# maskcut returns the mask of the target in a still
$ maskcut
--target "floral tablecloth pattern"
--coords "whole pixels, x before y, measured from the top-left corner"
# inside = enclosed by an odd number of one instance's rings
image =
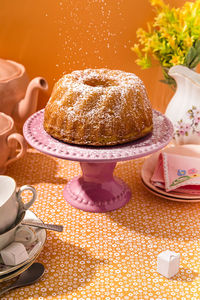
[[[45,222],[63,224],[65,230],[61,233],[48,231],[46,244],[37,260],[45,265],[46,270],[42,279],[34,285],[14,290],[1,299],[74,299],[100,300],[156,299],[200,299],[200,203],[183,203],[164,200],[151,194],[143,188],[140,178],[140,171],[144,159],[140,159],[117,163],[114,174],[122,179],[130,186],[132,193],[132,197],[128,204],[116,211],[100,214],[90,213],[75,209],[65,201],[62,194],[64,186],[72,178],[82,172],[79,163],[51,157],[30,148],[25,157],[10,165],[7,170],[6,175],[11,176],[16,180],[18,186],[29,184],[36,188],[38,195],[37,199],[32,207],[32,211]],[[157,255],[167,249],[181,253],[180,273],[171,279],[167,279],[156,272]],[[3,282],[0,287],[5,286],[9,282]]]

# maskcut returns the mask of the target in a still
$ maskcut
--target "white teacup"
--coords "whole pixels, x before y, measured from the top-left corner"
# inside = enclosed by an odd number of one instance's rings
[[[36,235],[35,231],[33,230],[29,227],[20,225],[20,224],[24,217],[25,213],[26,212],[22,212],[18,217],[16,223],[7,231],[1,234],[0,235],[0,250],[4,249],[7,246],[14,241],[21,242],[25,245],[28,243],[34,242],[37,236]]]
[[[27,185],[21,186],[17,192],[16,187],[16,183],[14,179],[8,176],[2,175],[0,175],[0,234],[6,232],[15,222],[20,206],[20,209],[25,210],[29,209],[30,207],[34,202],[37,196],[35,188],[31,186]],[[23,202],[21,198],[21,193],[25,190],[30,190],[33,194],[32,199],[27,203],[23,203]]]

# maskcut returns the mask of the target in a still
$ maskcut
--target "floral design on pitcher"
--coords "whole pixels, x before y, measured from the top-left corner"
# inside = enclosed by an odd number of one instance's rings
[[[177,122],[174,127],[175,127],[174,140],[176,137],[184,136],[188,136],[196,133],[200,138],[200,108],[198,108],[195,106],[194,106],[189,110],[188,110],[186,114],[186,118],[184,120],[182,119]]]

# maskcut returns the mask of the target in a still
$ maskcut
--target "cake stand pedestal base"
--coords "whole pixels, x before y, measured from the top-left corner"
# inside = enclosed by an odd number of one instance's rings
[[[73,206],[79,209],[90,212],[105,212],[114,210],[120,208],[126,204],[129,200],[131,196],[131,192],[128,186],[120,179],[113,176],[113,173],[116,163],[88,163],[82,162],[80,163],[83,175],[78,177],[73,178],[65,187],[63,193],[65,200]]]

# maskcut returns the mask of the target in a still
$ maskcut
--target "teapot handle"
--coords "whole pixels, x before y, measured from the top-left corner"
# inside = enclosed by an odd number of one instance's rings
[[[14,140],[18,140],[16,141],[20,144],[21,148],[20,151],[16,156],[11,158],[6,162],[5,166],[6,166],[11,163],[22,157],[23,157],[26,152],[27,148],[27,144],[24,138],[21,134],[15,133],[11,134],[7,139],[7,143],[10,149],[11,147],[12,149],[12,141]]]

